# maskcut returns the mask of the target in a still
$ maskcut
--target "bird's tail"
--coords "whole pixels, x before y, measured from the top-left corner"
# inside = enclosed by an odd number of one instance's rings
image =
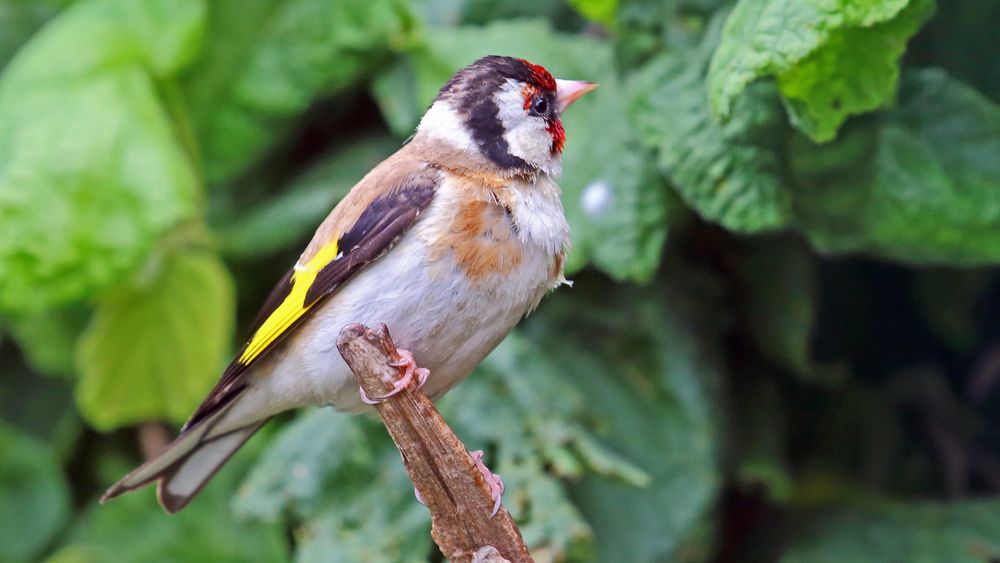
[[[174,513],[185,507],[221,467],[268,419],[262,420],[241,428],[220,434],[210,432],[217,421],[228,409],[223,410],[184,431],[158,455],[131,472],[111,487],[100,499],[102,503],[128,492],[158,481],[157,496],[163,509],[169,513]]]

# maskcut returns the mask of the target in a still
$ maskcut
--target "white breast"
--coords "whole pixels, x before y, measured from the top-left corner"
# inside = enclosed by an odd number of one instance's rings
[[[546,177],[533,185],[513,185],[510,212],[522,259],[509,274],[487,276],[471,282],[449,252],[440,257],[432,250],[436,242],[449,231],[461,195],[455,185],[445,180],[431,205],[398,244],[383,258],[365,268],[324,304],[300,328],[301,334],[273,353],[273,359],[262,367],[252,390],[268,403],[267,409],[276,412],[305,404],[331,404],[341,410],[358,411],[364,408],[358,397],[357,386],[334,345],[342,327],[353,322],[369,325],[386,322],[397,345],[413,352],[418,364],[432,371],[424,392],[435,399],[466,376],[503,339],[526,312],[563,279],[561,269],[552,266],[568,245],[568,226],[564,218],[558,187]]]

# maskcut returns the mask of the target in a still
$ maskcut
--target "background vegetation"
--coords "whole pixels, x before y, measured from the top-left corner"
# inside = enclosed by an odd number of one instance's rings
[[[433,0],[411,3],[400,0],[0,0],[0,561],[423,561],[433,556],[426,510],[415,502],[394,450],[378,423],[318,409],[284,417],[255,438],[190,508],[174,518],[160,513],[149,490],[98,507],[99,492],[140,460],[164,423],[180,424],[214,382],[270,286],[292,262],[317,223],[355,181],[408,135],[436,90],[454,70],[489,52],[523,56],[563,76],[602,83],[566,116],[564,203],[573,228],[572,287],[559,290],[466,383],[439,403],[469,448],[482,448],[509,486],[505,500],[541,561],[868,561],[985,562],[1000,559],[1000,321],[1000,75],[1000,2],[915,0]]]

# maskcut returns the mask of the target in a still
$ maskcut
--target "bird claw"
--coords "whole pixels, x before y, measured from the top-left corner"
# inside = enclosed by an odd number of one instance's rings
[[[403,368],[403,375],[393,384],[393,388],[387,394],[373,398],[368,395],[363,388],[359,388],[359,393],[362,403],[369,405],[375,405],[399,393],[408,387],[416,376],[417,388],[422,388],[426,382],[430,374],[429,369],[418,367],[413,357],[412,353],[406,350],[400,349],[398,351],[399,359],[389,363],[391,367]]]
[[[481,449],[470,452],[473,462],[482,475],[490,489],[491,497],[494,501],[494,506],[490,514],[490,518],[494,517],[500,508],[505,488],[502,478],[497,474],[492,473],[490,469],[483,463],[484,453]]]

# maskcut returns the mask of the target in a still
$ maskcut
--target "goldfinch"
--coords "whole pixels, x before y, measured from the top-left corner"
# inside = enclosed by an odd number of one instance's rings
[[[406,349],[405,373],[397,390],[416,374],[430,399],[436,399],[468,375],[548,292],[563,282],[563,263],[570,236],[557,185],[565,136],[559,116],[569,105],[597,85],[589,82],[554,79],[544,67],[512,57],[487,56],[458,71],[442,88],[407,144],[368,173],[328,215],[298,260],[271,293],[258,316],[249,339],[206,398],[165,451],[125,476],[105,493],[101,502],[157,481],[160,505],[170,514],[185,507],[229,457],[274,414],[305,405],[329,405],[346,412],[362,412],[373,399],[364,397],[335,345],[340,329],[349,323],[387,324],[400,348]],[[430,371],[414,371],[414,361]]]

